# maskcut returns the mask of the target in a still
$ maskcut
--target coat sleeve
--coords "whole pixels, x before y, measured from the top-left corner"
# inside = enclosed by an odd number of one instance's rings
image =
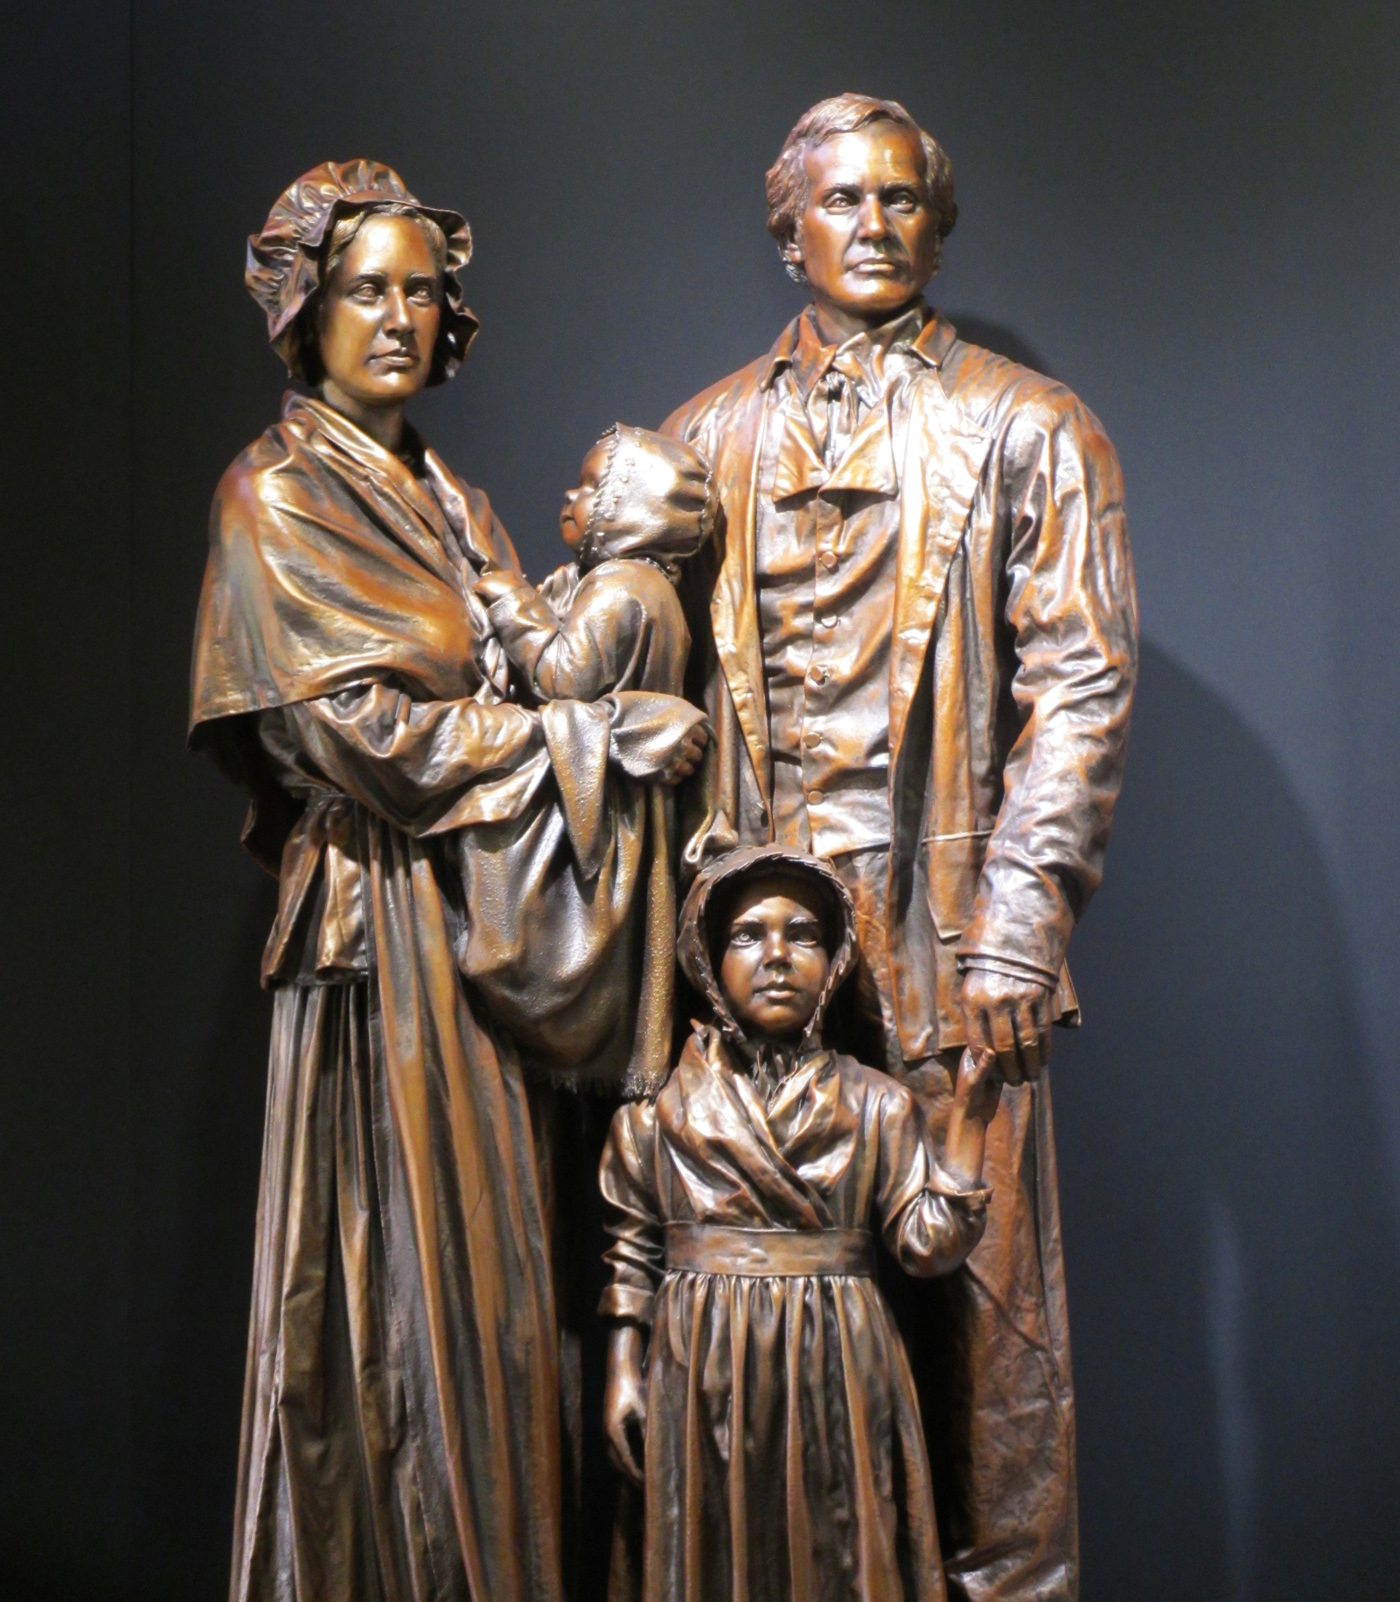
[[[488,705],[474,701],[418,702],[389,685],[374,682],[328,696],[289,704],[282,709],[285,729],[328,782],[405,832],[419,835],[451,827],[453,814],[474,786],[516,772],[533,759],[548,763],[538,714],[510,704]]]
[[[913,1095],[902,1086],[892,1084],[878,1101],[878,1163],[875,1194],[885,1245],[907,1274],[926,1278],[950,1272],[961,1265],[983,1234],[990,1191],[981,1186],[962,1189],[937,1162],[927,1128]]]
[[[651,1324],[654,1294],[665,1272],[664,1232],[655,1180],[656,1116],[654,1102],[640,1101],[623,1105],[615,1114],[600,1166],[599,1181],[605,1208],[605,1227],[612,1241],[603,1256],[610,1278],[599,1305],[600,1317]]]
[[[1123,769],[1139,645],[1136,600],[1118,460],[1099,423],[1073,396],[1057,387],[1011,409],[999,448],[1001,518],[1006,529],[1004,616],[1016,658],[1009,691],[1020,727],[1004,769],[1004,798],[985,858],[972,919],[957,952],[963,966],[979,957],[1004,960],[1056,982],[1074,925],[1100,881],[1104,854]]]

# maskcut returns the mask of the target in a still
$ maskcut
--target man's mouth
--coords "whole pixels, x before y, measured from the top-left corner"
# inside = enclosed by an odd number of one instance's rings
[[[382,365],[398,369],[408,369],[417,365],[418,358],[415,352],[403,350],[397,350],[390,352],[377,354],[371,359]]]
[[[903,263],[888,257],[873,257],[854,262],[849,266],[849,271],[864,276],[891,277],[896,276],[903,270]]]

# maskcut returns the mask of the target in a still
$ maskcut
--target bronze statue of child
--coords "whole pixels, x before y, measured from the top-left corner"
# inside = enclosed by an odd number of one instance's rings
[[[648,1602],[745,1596],[756,1602],[863,1602],[946,1598],[925,1443],[907,1354],[874,1280],[875,1228],[904,1271],[928,1277],[958,1268],[982,1234],[989,1191],[981,1185],[986,1129],[1000,1094],[996,1069],[963,1056],[943,1153],[937,1154],[912,1094],[889,1076],[821,1046],[822,1014],[855,960],[854,910],[848,891],[825,861],[772,845],[723,856],[696,879],[682,916],[678,955],[689,978],[713,1009],[714,1023],[696,1027],[657,1098],[624,1104],[612,1123],[599,1174],[611,1241],[601,1315],[616,1321],[610,1340],[604,1423],[614,1462],[645,1491],[639,1531],[614,1543],[614,1595],[636,1588]]]
[[[506,568],[486,573],[474,589],[506,654],[540,702],[568,698],[589,703],[616,691],[645,690],[679,695],[690,641],[676,589],[682,561],[696,552],[713,528],[717,504],[706,463],[690,445],[644,429],[616,423],[593,445],[582,463],[579,483],[567,493],[560,519],[562,536],[575,557],[536,588]]]
[[[690,638],[675,585],[682,561],[697,551],[714,526],[716,504],[707,467],[692,446],[618,423],[591,448],[561,513],[561,529],[575,558],[537,588],[504,565],[487,569],[470,592],[481,613],[483,662],[504,670],[503,651],[524,700],[539,705],[543,748],[532,783],[552,772],[549,806],[510,795],[474,828],[459,830],[453,847],[461,884],[458,966],[525,1055],[530,1079],[634,1094],[653,1092],[670,1068],[675,913],[673,860],[676,825],[670,781],[695,768],[707,739],[706,718],[681,697]]]

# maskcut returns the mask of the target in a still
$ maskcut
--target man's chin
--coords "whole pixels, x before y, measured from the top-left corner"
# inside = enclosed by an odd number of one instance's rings
[[[857,278],[842,281],[840,298],[833,301],[840,309],[849,315],[873,322],[879,322],[895,315],[909,305],[919,295],[919,287],[907,281],[896,281],[886,278]]]

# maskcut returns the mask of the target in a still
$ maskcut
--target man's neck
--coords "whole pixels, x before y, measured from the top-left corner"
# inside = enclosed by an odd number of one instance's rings
[[[848,311],[823,298],[814,297],[812,304],[817,330],[824,345],[839,345],[862,333],[873,336],[881,329],[900,320],[919,304],[920,296],[915,295],[900,308],[878,317],[868,317]]]

